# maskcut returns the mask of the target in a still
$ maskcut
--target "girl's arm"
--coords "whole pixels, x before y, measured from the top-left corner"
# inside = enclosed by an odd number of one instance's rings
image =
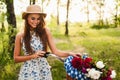
[[[58,49],[57,48],[55,44],[52,36],[49,30],[50,29],[45,28],[47,35],[49,48],[51,49],[52,53],[53,53],[58,56],[62,57],[66,57],[71,55],[77,57],[79,56],[76,56],[81,54],[74,54],[76,53],[62,51]]]

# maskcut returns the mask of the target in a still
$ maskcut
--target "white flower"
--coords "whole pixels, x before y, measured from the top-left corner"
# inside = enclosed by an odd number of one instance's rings
[[[90,68],[85,69],[89,72],[90,70]]]
[[[116,74],[115,70],[112,70],[110,77],[113,78],[117,77],[116,76]]]
[[[98,61],[96,64],[96,67],[100,69],[101,69],[105,66],[102,61]]]
[[[90,77],[90,75],[86,73],[85,75],[86,77]]]
[[[93,79],[99,79],[101,74],[101,72],[96,70],[94,69],[96,68],[93,68],[89,70],[88,75],[89,76]]]

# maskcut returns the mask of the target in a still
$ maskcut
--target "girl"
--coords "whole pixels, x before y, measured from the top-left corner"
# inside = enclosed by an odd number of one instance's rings
[[[22,15],[22,17],[25,21],[25,25],[24,32],[19,32],[16,36],[15,42],[14,55],[14,61],[17,62],[24,62],[24,63],[21,67],[18,80],[52,80],[52,78],[50,68],[48,63],[46,59],[46,58],[43,57],[47,50],[47,45],[50,48],[51,52],[60,57],[66,57],[70,55],[77,57],[78,54],[77,54],[70,52],[66,52],[58,50],[55,45],[53,41],[52,35],[51,34],[49,30],[45,27],[45,23],[44,19],[46,16],[46,14],[41,12],[41,10],[40,6],[36,5],[31,5],[27,7],[26,12],[25,11]],[[21,47],[25,55],[20,55],[21,49]]]

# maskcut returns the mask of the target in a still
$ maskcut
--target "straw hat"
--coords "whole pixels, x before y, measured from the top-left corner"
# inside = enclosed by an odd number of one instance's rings
[[[25,19],[25,16],[29,13],[39,13],[39,14],[44,16],[45,18],[47,14],[42,12],[41,9],[41,7],[37,5],[29,5],[26,10],[27,11],[23,12],[22,17],[22,19]]]

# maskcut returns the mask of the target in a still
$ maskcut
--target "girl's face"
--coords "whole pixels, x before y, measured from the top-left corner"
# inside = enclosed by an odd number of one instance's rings
[[[28,17],[28,24],[32,27],[29,29],[33,29],[37,27],[37,26],[40,22],[40,15],[36,13],[31,13],[33,14],[29,14]]]

